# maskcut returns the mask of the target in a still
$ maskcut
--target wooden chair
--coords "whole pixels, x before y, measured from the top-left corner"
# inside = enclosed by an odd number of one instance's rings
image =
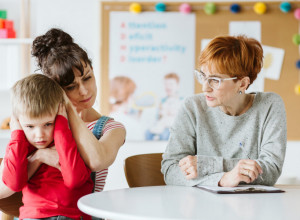
[[[161,185],[165,185],[163,174],[161,173],[161,169],[162,153],[154,153],[150,154],[146,154],[138,155],[131,156],[125,159],[124,166],[125,175],[128,183],[129,187],[156,186]]]
[[[22,200],[22,192],[18,192],[6,198],[2,199],[0,199],[0,211],[2,211],[2,216],[1,220],[13,220],[15,215],[15,217],[19,217],[19,208],[23,205]],[[2,161],[2,158],[0,158],[0,165]]]

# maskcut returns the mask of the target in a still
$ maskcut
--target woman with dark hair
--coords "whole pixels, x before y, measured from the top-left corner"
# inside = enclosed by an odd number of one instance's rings
[[[115,121],[111,118],[99,114],[93,107],[97,93],[96,83],[91,61],[86,53],[78,44],[74,43],[73,38],[65,32],[59,29],[51,29],[46,33],[38,37],[33,41],[32,54],[36,59],[39,67],[44,74],[58,82],[65,92],[66,96],[66,108],[69,120],[69,124],[81,156],[86,164],[94,173],[95,184],[94,191],[102,191],[104,187],[108,167],[113,163],[117,155],[119,149],[123,144],[125,140],[125,127],[120,123]],[[44,163],[59,169],[58,156],[55,148],[37,150],[28,160],[31,161],[28,168],[28,172],[29,179],[42,163]],[[0,198],[4,198],[14,193],[4,185],[1,177],[0,186]],[[2,178],[2,167],[1,165],[0,175]]]
[[[286,117],[284,104],[280,96],[274,93],[266,92],[246,93],[247,88],[255,80],[263,65],[263,49],[259,42],[253,39],[242,36],[221,36],[213,39],[200,55],[199,66],[194,75],[202,86],[203,94],[198,94],[186,99],[170,131],[170,137],[166,150],[163,155],[162,170],[167,184],[191,186],[198,185],[208,185],[234,187],[241,183],[246,183],[268,185],[274,185],[281,173],[286,149]]]

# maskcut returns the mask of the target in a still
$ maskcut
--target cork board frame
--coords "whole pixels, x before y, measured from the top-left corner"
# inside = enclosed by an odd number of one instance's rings
[[[216,2],[218,10],[214,15],[206,15],[203,10],[205,2],[192,2],[188,3],[192,6],[193,11],[196,15],[196,31],[195,66],[197,66],[197,61],[201,48],[201,40],[212,38],[219,35],[228,35],[228,25],[230,21],[261,21],[261,44],[284,49],[285,53],[280,79],[276,80],[265,79],[265,86],[264,91],[269,92],[274,92],[280,95],[284,101],[287,115],[288,141],[296,140],[300,140],[300,133],[297,128],[300,121],[300,96],[295,94],[294,89],[295,85],[299,83],[299,70],[296,68],[295,63],[299,57],[299,47],[293,44],[292,39],[293,35],[299,32],[299,21],[294,18],[293,9],[300,8],[300,2],[290,1],[292,5],[292,11],[288,13],[281,12],[279,6],[281,2],[272,2],[266,1],[267,11],[264,15],[257,15],[253,10],[253,6],[256,2],[244,2],[240,3],[242,10],[239,14],[232,14],[229,9],[232,2]],[[101,65],[100,86],[100,109],[103,114],[108,114],[109,110],[109,25],[109,15],[111,11],[128,11],[131,2],[101,2],[101,46],[100,61]],[[156,2],[140,2],[144,11],[154,11]],[[167,2],[167,11],[178,11],[181,2]],[[202,90],[200,85],[195,82],[195,93],[200,93]]]

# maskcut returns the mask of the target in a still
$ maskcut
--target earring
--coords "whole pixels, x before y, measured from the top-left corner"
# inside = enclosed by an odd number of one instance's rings
[[[239,91],[239,94],[242,94],[242,91]]]

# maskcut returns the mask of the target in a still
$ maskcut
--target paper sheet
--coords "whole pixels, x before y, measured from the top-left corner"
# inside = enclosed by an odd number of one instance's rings
[[[261,22],[259,21],[233,21],[229,23],[229,34],[232,36],[241,35],[241,34],[255,39],[261,42]]]
[[[243,192],[247,193],[266,192],[284,192],[278,188],[269,186],[259,185],[240,185],[236,187],[227,187],[209,186],[198,185],[195,187],[201,188],[207,190],[211,192],[218,193],[239,193]]]
[[[283,62],[284,56],[285,51],[283,49],[279,48],[272,47],[263,45],[264,57],[264,65],[262,71],[263,74],[265,78],[267,78],[275,80],[279,80]]]

